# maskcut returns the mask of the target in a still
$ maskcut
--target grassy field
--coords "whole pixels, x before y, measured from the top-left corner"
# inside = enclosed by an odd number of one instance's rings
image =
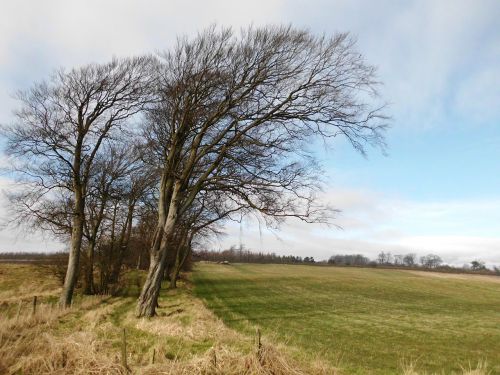
[[[499,294],[500,282],[462,280],[458,274],[452,280],[391,270],[332,268],[297,266],[199,264],[192,274],[184,275],[176,291],[162,290],[157,316],[151,319],[137,319],[134,314],[135,303],[144,274],[132,271],[125,273],[121,293],[115,296],[83,296],[78,292],[71,308],[63,310],[56,308],[61,285],[48,269],[30,265],[0,264],[0,374],[75,374],[268,375],[296,375],[403,374],[407,375],[438,374],[482,375],[499,373],[500,333]],[[122,337],[124,328],[127,336],[127,369],[122,364]],[[478,360],[488,360],[488,370],[462,371],[461,367],[476,369]],[[262,347],[258,349],[255,330],[258,326],[262,330]],[[31,305],[35,295],[38,302],[35,314]],[[412,360],[418,361],[413,372],[409,364]]]
[[[408,271],[283,265],[236,265],[198,264],[193,274],[196,295],[202,298],[208,307],[230,327],[246,334],[252,334],[257,326],[261,328],[263,335],[273,341],[286,343],[297,360],[304,361],[321,358],[351,374],[398,374],[412,362],[420,372],[441,374],[460,373],[463,369],[477,366],[478,362],[487,363],[490,374],[500,374],[500,284],[493,279],[468,277],[435,277],[439,275],[412,273]]]

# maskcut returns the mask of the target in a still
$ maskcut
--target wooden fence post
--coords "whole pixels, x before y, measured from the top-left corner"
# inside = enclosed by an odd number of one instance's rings
[[[128,369],[127,360],[127,356],[126,337],[126,332],[125,328],[123,328],[122,335],[121,355],[121,359],[122,365],[127,371]]]
[[[261,336],[261,332],[259,328],[256,329],[257,339],[257,357],[260,363],[262,364],[262,351]]]
[[[34,296],[33,301],[33,306],[32,315],[35,315],[36,313],[37,300],[37,296]]]
[[[151,364],[154,364],[155,362],[155,357],[156,351],[154,347],[153,350],[151,362]]]
[[[63,368],[66,367],[67,361],[67,354],[64,348],[62,350],[62,366]]]
[[[217,368],[217,362],[216,351],[216,347],[214,347],[213,354],[213,366],[216,371]]]
[[[257,337],[257,349],[260,351],[262,345],[261,344],[261,332],[259,328],[256,329]]]

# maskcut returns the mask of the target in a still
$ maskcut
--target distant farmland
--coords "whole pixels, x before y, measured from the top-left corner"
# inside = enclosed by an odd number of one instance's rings
[[[204,299],[209,307],[229,326],[247,334],[255,333],[255,327],[260,327],[264,337],[288,344],[296,358],[301,361],[324,360],[350,374],[397,374],[412,362],[419,371],[443,373],[460,372],[465,368],[486,362],[494,375],[500,373],[500,284],[496,278],[452,277],[434,277],[407,271],[349,268],[329,268],[306,266],[274,265],[233,265],[199,264],[193,274],[196,295]]]

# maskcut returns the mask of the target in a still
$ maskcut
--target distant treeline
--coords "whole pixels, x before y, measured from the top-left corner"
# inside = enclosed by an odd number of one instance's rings
[[[210,250],[201,250],[193,251],[192,258],[189,262],[189,267],[185,267],[186,271],[190,269],[191,262],[201,261],[218,262],[243,263],[278,264],[311,264],[327,266],[360,267],[401,268],[423,270],[430,270],[453,273],[472,273],[500,275],[500,267],[495,266],[489,270],[482,261],[475,260],[461,267],[451,266],[443,263],[442,259],[437,255],[433,254],[418,257],[415,253],[393,255],[389,252],[380,252],[376,259],[371,259],[361,254],[339,254],[333,255],[327,260],[316,261],[313,257],[305,257],[290,255],[279,255],[275,253],[255,252],[248,249],[233,246],[229,249],[220,251]],[[7,253],[0,253],[0,262],[25,262],[59,266],[64,267],[68,254],[64,252],[50,253],[34,253],[11,252]],[[129,268],[140,268],[130,262],[125,262]]]
[[[288,264],[315,263],[314,257],[304,257],[289,255],[278,255],[275,253],[254,252],[246,249],[236,249],[234,246],[229,249],[220,251],[204,250],[193,251],[193,261],[202,261],[221,262],[225,261],[235,263],[265,263]]]
[[[437,268],[442,266],[443,262],[440,256],[433,254],[429,254],[418,258],[416,253],[400,254],[393,255],[389,252],[380,252],[378,255],[376,260],[372,260],[360,254],[346,254],[334,255],[329,258],[328,263],[343,266],[364,266],[369,265],[374,266],[379,265],[388,266],[411,267],[420,266],[426,268]],[[483,269],[485,264],[481,264]]]
[[[461,267],[456,267],[444,264],[440,256],[434,254],[430,254],[418,257],[416,253],[400,254],[393,255],[389,252],[381,252],[376,259],[371,259],[361,254],[339,254],[333,255],[326,261],[315,261],[313,257],[303,257],[291,255],[279,255],[275,253],[256,252],[243,248],[239,249],[233,246],[229,249],[220,251],[208,250],[198,250],[193,253],[193,261],[227,262],[234,263],[260,263],[283,264],[308,264],[341,266],[368,267],[401,268],[431,270],[446,272],[461,273],[465,272],[487,274],[495,274],[500,275],[500,267],[493,267],[493,270],[487,269],[483,261],[475,260],[469,264],[465,264]]]
[[[429,254],[418,257],[416,253],[398,254],[392,254],[389,252],[380,252],[376,260],[372,260],[360,254],[333,255],[329,259],[327,263],[340,266],[360,266],[389,267],[419,269],[435,270],[445,272],[468,272],[490,274],[500,274],[500,268],[494,266],[492,270],[488,269],[483,261],[478,260],[474,260],[460,267],[452,266],[445,264],[440,256],[435,254]]]
[[[4,253],[0,253],[0,262],[19,262],[40,263],[44,263],[51,264],[58,263],[61,261],[67,261],[68,253],[62,252],[50,253],[28,252],[8,252]]]

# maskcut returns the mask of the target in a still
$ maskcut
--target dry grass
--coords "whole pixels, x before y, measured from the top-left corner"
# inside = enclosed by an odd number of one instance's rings
[[[150,366],[142,370],[145,374],[242,374],[268,375],[335,374],[339,371],[318,362],[305,366],[294,361],[286,354],[287,349],[284,345],[263,341],[260,350],[253,339],[229,328],[197,299],[193,298],[190,294],[175,292],[175,299],[179,304],[166,304],[159,312],[159,317],[152,319],[135,319],[130,312],[126,319],[129,323],[134,324],[136,328],[156,335],[173,337],[185,340],[210,341],[215,343],[201,355],[195,356],[186,361],[167,361],[155,366]],[[160,348],[159,353],[161,358],[165,358],[167,353],[162,353]]]
[[[116,303],[102,307],[99,302],[93,306],[85,302],[78,309],[93,309],[81,316],[81,330],[60,330],[61,322],[72,319],[76,308],[63,311],[42,306],[35,316],[24,314],[19,317],[5,318],[0,321],[0,374],[123,374],[127,373],[148,374],[220,374],[299,375],[313,372],[299,370],[299,365],[290,361],[284,354],[271,344],[263,344],[260,350],[241,351],[224,342],[237,339],[240,335],[220,325],[220,321],[216,320],[211,324],[206,321],[198,326],[200,330],[196,339],[203,340],[214,335],[217,325],[221,328],[221,344],[217,343],[200,355],[194,355],[189,358],[169,358],[169,353],[164,346],[154,346],[156,360],[154,364],[144,363],[130,352],[128,357],[129,369],[122,368],[120,353],[101,332],[117,331],[115,327],[103,317],[115,307]],[[127,321],[150,330],[162,326],[162,321],[167,320],[166,327],[176,326],[163,317],[149,320],[135,320],[128,316]],[[160,337],[168,334],[164,329],[156,333]],[[177,336],[182,333],[176,329],[170,332]],[[333,373],[330,371],[314,371],[314,373]],[[203,315],[199,309],[197,315]],[[194,336],[193,332],[186,335]],[[98,329],[92,331],[92,326]]]
[[[488,370],[488,366],[486,362],[479,362],[476,366],[470,365],[466,368],[463,368],[460,373],[454,373],[451,375],[492,375],[492,373]],[[410,361],[410,362],[402,364],[402,375],[433,375],[426,372],[422,372],[418,370],[418,366],[417,361]]]
[[[469,364],[468,368],[463,369],[463,371],[464,375],[488,375],[492,373],[488,370],[488,366],[487,362],[479,362],[476,366],[470,365]]]
[[[44,302],[38,305],[34,315],[29,300],[33,294],[30,285],[26,282],[23,287],[16,287],[18,299],[14,298],[13,294],[4,290],[0,302],[3,313],[0,318],[0,374],[232,374],[265,375],[336,374],[335,369],[324,366],[319,362],[310,365],[293,361],[287,354],[286,346],[276,344],[264,338],[259,351],[253,337],[249,337],[230,329],[198,300],[194,298],[188,288],[181,283],[182,290],[162,294],[160,302],[159,316],[152,319],[137,319],[134,315],[135,297],[79,297],[71,309],[61,310],[54,306],[57,291],[49,281],[44,283],[46,290],[36,289],[37,294],[46,294],[53,303]],[[127,369],[121,365],[121,332],[124,327],[127,333]],[[25,273],[31,271],[30,266],[15,266],[9,270],[9,275],[18,277],[23,268]],[[24,300],[18,316],[18,300]],[[9,281],[3,272],[5,284]]]
[[[410,270],[406,272],[421,276],[433,278],[438,278],[451,279],[472,281],[489,282],[500,283],[500,277],[493,275],[485,275],[463,274],[446,273],[438,272],[434,272],[422,271]]]
[[[178,361],[173,361],[167,364],[163,363],[149,366],[141,370],[141,374],[180,374],[184,375],[193,374],[227,374],[278,375],[299,375],[311,373],[299,370],[297,366],[292,363],[281,353],[274,347],[270,345],[264,345],[258,353],[251,353],[243,354],[233,350],[233,348],[222,346],[213,347],[204,354],[186,362]],[[334,372],[325,372],[325,374],[334,374]]]
[[[193,298],[188,294],[174,291],[176,303],[162,303],[156,319],[136,319],[131,310],[127,315],[126,320],[129,324],[134,324],[137,328],[159,336],[164,335],[175,337],[180,337],[194,339],[199,339],[200,335],[204,338],[216,340],[219,337],[223,336],[226,342],[241,341],[246,339],[243,335],[234,330],[230,329],[208,309],[204,305],[200,300]]]
[[[19,316],[8,317],[4,315],[0,322],[0,374],[65,374],[69,373],[80,374],[91,374],[120,373],[121,368],[104,354],[100,343],[92,332],[86,331],[62,332],[60,329],[62,322],[68,319],[72,319],[76,312],[94,308],[101,303],[102,298],[90,298],[76,307],[62,310],[46,304],[38,306],[34,316],[31,309],[24,309]]]

